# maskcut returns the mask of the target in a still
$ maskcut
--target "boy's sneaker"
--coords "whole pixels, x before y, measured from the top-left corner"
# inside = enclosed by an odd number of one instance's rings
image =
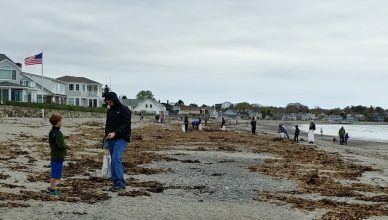
[[[126,191],[126,187],[124,186],[118,187],[120,186],[114,186],[110,188],[109,191],[112,192],[125,192]]]
[[[47,190],[50,195],[58,196],[62,195],[61,194],[59,190],[54,190],[49,187],[48,186]]]

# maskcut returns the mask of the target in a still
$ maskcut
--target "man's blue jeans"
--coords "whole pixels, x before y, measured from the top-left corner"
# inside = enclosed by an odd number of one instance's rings
[[[124,178],[124,171],[122,161],[122,155],[128,143],[126,140],[122,139],[116,139],[118,140],[113,140],[109,141],[109,149],[111,156],[111,168],[113,185],[116,187],[124,187],[126,186]]]

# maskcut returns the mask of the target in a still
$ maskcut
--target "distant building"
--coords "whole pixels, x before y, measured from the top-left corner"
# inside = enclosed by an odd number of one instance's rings
[[[373,121],[378,122],[384,122],[385,118],[383,115],[374,115],[373,117]]]
[[[296,115],[293,113],[285,115],[284,120],[292,121],[296,121],[297,119]]]
[[[301,120],[306,121],[312,120],[316,120],[316,115],[311,113],[303,113],[301,117]]]
[[[56,79],[66,83],[67,104],[70,105],[96,107],[101,107],[103,102],[102,93],[102,84],[99,83],[84,77],[67,76],[63,76]]]
[[[121,103],[124,105],[128,106],[129,110],[130,109],[133,113],[141,100],[137,99],[123,99],[122,98]]]
[[[193,117],[201,117],[210,116],[210,113],[208,108],[204,107],[196,107],[180,105],[179,111],[178,114],[181,115],[189,115]]]
[[[237,112],[231,109],[228,109],[223,112],[222,113],[223,116],[231,118],[236,118],[238,114]]]
[[[140,112],[144,113],[153,114],[159,114],[163,112],[166,115],[168,115],[168,111],[167,111],[165,106],[157,101],[153,99],[147,99],[143,100],[139,100],[136,107],[134,109],[133,107],[133,112],[136,113],[140,113]]]

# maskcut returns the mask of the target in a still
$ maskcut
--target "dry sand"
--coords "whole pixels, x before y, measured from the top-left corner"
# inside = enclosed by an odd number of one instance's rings
[[[323,137],[318,137],[314,147],[302,143],[298,145],[277,139],[270,135],[262,134],[255,136],[248,135],[244,124],[229,128],[239,132],[221,132],[210,124],[204,132],[192,131],[187,134],[181,132],[175,124],[147,126],[150,122],[143,123],[134,118],[133,127],[133,141],[128,147],[123,158],[128,186],[127,194],[107,193],[102,190],[110,185],[109,181],[98,178],[102,155],[102,151],[99,147],[102,135],[104,119],[65,119],[62,132],[69,136],[66,140],[71,149],[65,163],[63,197],[54,198],[43,191],[48,185],[49,159],[48,155],[47,134],[50,128],[47,120],[26,118],[7,118],[0,121],[0,185],[0,219],[7,219],[263,219],[357,219],[361,218],[382,219],[387,216],[387,151],[384,146],[373,143],[352,143],[346,147],[331,144]],[[277,126],[275,121],[265,124],[258,121],[259,132],[267,133]],[[379,201],[371,202],[374,195],[382,195]],[[368,167],[379,169],[370,172]],[[288,154],[293,161],[287,160]],[[357,213],[353,215],[345,210]],[[327,175],[329,171],[334,175]],[[367,209],[362,212],[358,209]]]

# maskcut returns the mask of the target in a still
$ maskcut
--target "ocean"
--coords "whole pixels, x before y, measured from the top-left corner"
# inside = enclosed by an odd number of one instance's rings
[[[321,127],[323,130],[323,135],[326,135],[338,137],[338,133],[339,129],[343,126],[345,130],[349,135],[350,139],[367,140],[380,142],[384,142],[388,143],[388,125],[357,125],[349,124],[351,125],[345,124],[325,124],[319,125],[321,124],[316,124],[316,128],[315,133],[316,135],[320,135]],[[310,124],[303,124],[298,126],[301,131],[307,132]]]

